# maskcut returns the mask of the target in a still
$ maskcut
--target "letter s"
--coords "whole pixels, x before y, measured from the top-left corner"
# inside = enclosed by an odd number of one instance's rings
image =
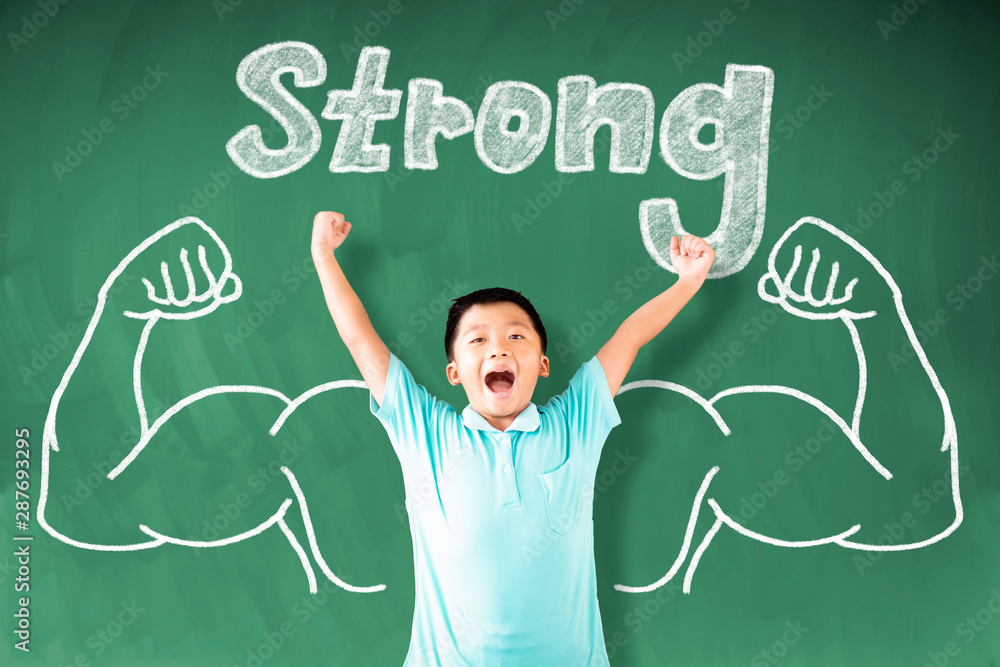
[[[321,132],[315,117],[292,95],[281,84],[280,75],[292,71],[296,87],[314,87],[324,82],[326,75],[326,61],[314,46],[303,42],[288,41],[270,44],[253,51],[242,60],[238,68],[236,79],[239,87],[247,97],[259,105],[279,122],[288,136],[288,143],[283,149],[269,149],[264,142],[259,125],[250,125],[241,130],[226,143],[226,150],[236,165],[245,172],[257,178],[273,178],[290,173],[304,166],[319,150],[321,143]]]

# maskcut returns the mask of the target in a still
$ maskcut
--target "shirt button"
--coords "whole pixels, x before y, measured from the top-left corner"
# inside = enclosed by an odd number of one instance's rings
[[[504,444],[508,444],[510,443],[510,439],[509,436],[505,435],[502,438],[502,440]]]
[[[510,472],[510,469],[508,465],[504,465],[502,469],[505,474]]]

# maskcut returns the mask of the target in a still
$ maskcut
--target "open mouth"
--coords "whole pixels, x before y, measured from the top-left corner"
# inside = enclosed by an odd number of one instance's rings
[[[485,380],[486,386],[494,397],[500,398],[504,398],[510,395],[515,381],[515,377],[513,373],[509,371],[495,371],[487,374]]]

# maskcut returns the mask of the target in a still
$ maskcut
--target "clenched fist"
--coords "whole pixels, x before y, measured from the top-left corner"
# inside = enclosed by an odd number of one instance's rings
[[[312,235],[311,248],[314,259],[332,256],[334,252],[345,240],[351,228],[351,223],[346,221],[342,214],[334,212],[322,211],[315,215]]]
[[[691,235],[684,235],[680,240],[675,236],[671,237],[670,253],[672,265],[676,270],[680,278],[692,279],[701,282],[705,280],[715,258],[714,250],[702,238]]]

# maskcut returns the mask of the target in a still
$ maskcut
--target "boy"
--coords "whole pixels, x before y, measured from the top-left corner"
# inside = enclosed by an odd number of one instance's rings
[[[332,318],[371,392],[370,409],[386,429],[403,470],[415,565],[416,597],[411,640],[404,667],[432,665],[480,667],[488,665],[559,667],[609,665],[598,606],[593,548],[592,500],[596,470],[605,438],[621,420],[612,400],[640,348],[662,330],[701,286],[714,260],[714,252],[702,239],[691,236],[671,239],[671,259],[680,276],[674,285],[633,313],[594,357],[581,366],[566,391],[539,408],[530,401],[538,378],[549,375],[545,330],[535,309],[521,294],[500,288],[481,290],[454,300],[446,327],[447,378],[452,385],[463,385],[470,402],[460,415],[450,405],[430,395],[381,341],[333,255],[352,228],[340,213],[319,212],[313,221],[312,252]]]

